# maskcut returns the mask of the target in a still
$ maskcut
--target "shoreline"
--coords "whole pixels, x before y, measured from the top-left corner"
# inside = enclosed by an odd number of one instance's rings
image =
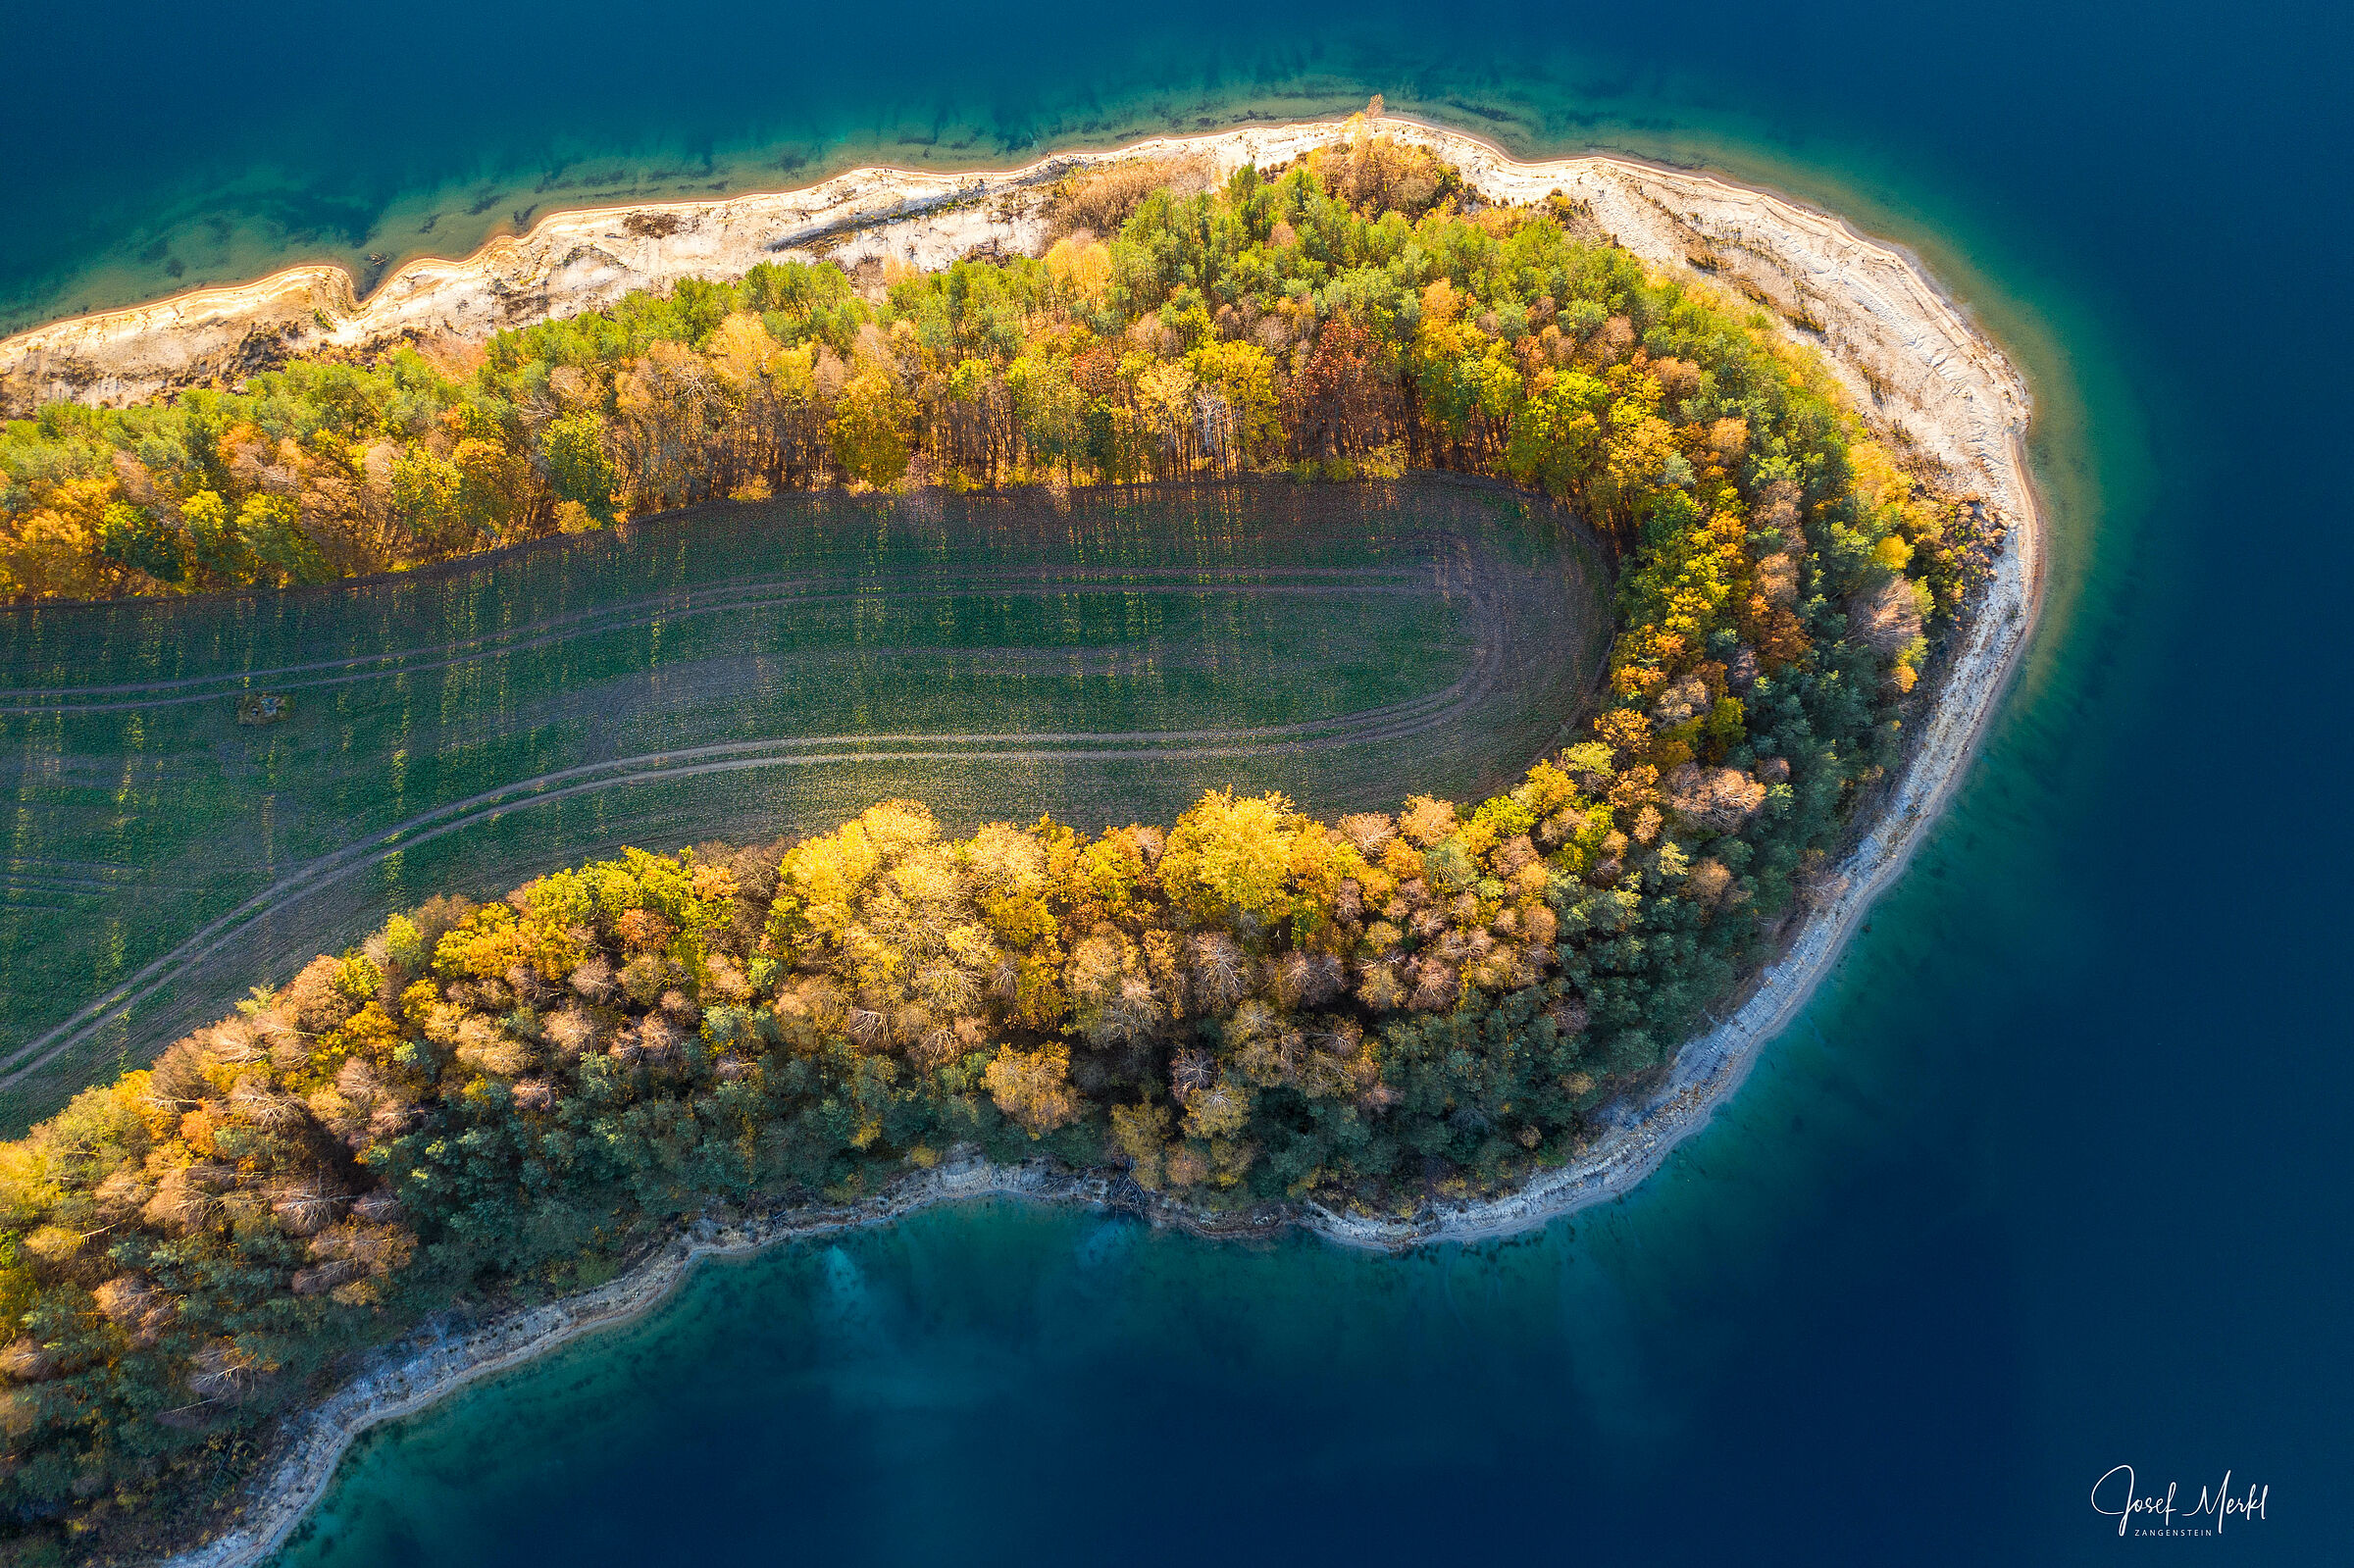
[[[966,137],[885,135],[871,129],[843,131],[803,146],[789,139],[733,144],[717,156],[724,180],[681,179],[676,148],[564,153],[555,174],[620,161],[620,176],[650,182],[640,188],[611,187],[601,178],[545,187],[546,165],[396,187],[360,239],[338,245],[293,244],[281,237],[242,265],[199,264],[230,270],[187,283],[146,259],[126,265],[121,246],[53,278],[43,305],[26,304],[18,318],[0,310],[0,341],[56,324],[170,304],[210,289],[230,288],[305,266],[344,271],[362,302],[412,262],[462,262],[495,239],[523,237],[550,217],[794,193],[858,169],[956,177],[1003,172],[1002,160],[1048,146],[1060,155],[1113,152],[1149,137],[1197,135],[1213,123],[1229,130],[1339,120],[1364,105],[1367,94],[1353,81],[1335,81],[1328,90],[1283,91],[1199,104],[1219,112],[1211,119],[1193,118],[1190,130],[1164,114],[1133,112],[1151,99],[1141,98],[1108,121],[1095,117],[979,152],[987,135],[977,124],[960,126]],[[509,205],[507,220],[491,216],[462,249],[436,248],[433,241],[469,229],[462,222],[441,227],[440,219],[480,217]],[[1515,112],[1503,121],[1534,132],[1539,122]],[[432,228],[391,228],[421,217],[436,220]],[[1395,109],[1384,118],[1444,126]],[[492,199],[481,214],[470,210],[486,195]],[[176,237],[150,229],[143,239]],[[934,159],[928,151],[946,147],[949,155]]]
[[[167,1558],[170,1568],[249,1568],[281,1549],[323,1494],[350,1442],[377,1425],[419,1412],[470,1384],[526,1364],[590,1333],[635,1322],[665,1302],[704,1257],[742,1258],[786,1241],[821,1239],[844,1231],[894,1222],[940,1204],[1000,1195],[1099,1207],[1111,1206],[1112,1182],[1100,1176],[1057,1174],[1040,1166],[999,1167],[972,1160],[948,1163],[906,1179],[864,1203],[768,1216],[727,1227],[702,1218],[604,1286],[499,1317],[458,1336],[414,1335],[376,1353],[368,1367],[322,1402],[293,1418],[279,1443],[269,1486],[253,1486],[254,1498],[225,1535]],[[406,1356],[397,1354],[404,1342],[420,1341]]]
[[[342,287],[331,290],[351,301],[352,311],[364,311],[408,271],[471,267],[496,245],[530,243],[541,229],[564,220],[693,211],[754,201],[802,196],[859,175],[927,180],[1009,182],[1036,176],[1049,165],[1067,166],[1148,155],[1151,148],[1215,141],[1254,130],[1337,129],[1342,121],[1283,121],[1248,116],[1225,130],[1188,135],[1162,134],[1098,148],[1076,144],[1015,168],[921,170],[892,163],[852,164],[811,184],[742,190],[717,198],[681,197],[657,201],[598,203],[554,208],[520,230],[492,233],[461,257],[423,250],[394,262],[363,295],[352,268],[338,260],[296,261],[242,282],[196,284],[148,298],[40,321],[0,335],[0,367],[14,353],[66,328],[95,329],[118,319],[270,297],[298,282],[315,282],[340,273]],[[1712,179],[1833,221],[1859,240],[1867,238],[1843,218],[1768,183],[1726,180],[1702,163],[1684,164],[1627,153],[1591,151],[1537,163],[1602,160],[1665,176]],[[1406,127],[1443,140],[1474,144],[1501,162],[1516,162],[1502,145],[1479,132],[1391,111],[1379,123],[1392,132]],[[1910,248],[1883,239],[1871,242],[1898,254],[1936,288],[1925,267]],[[1939,286],[1937,294],[1962,315],[1968,312]]]
[[[1679,1046],[1664,1082],[1641,1099],[1610,1108],[1611,1130],[1578,1157],[1501,1198],[1441,1202],[1410,1222],[1351,1216],[1310,1204],[1226,1227],[1160,1199],[1141,1204],[1111,1177],[965,1162],[920,1174],[860,1206],[791,1212],[730,1228],[705,1219],[605,1287],[492,1321],[460,1338],[387,1348],[324,1402],[290,1419],[248,1507],[223,1536],[170,1559],[175,1568],[245,1568],[278,1550],[328,1488],[344,1449],[362,1433],[593,1331],[631,1321],[662,1302],[699,1260],[893,1221],[938,1203],[994,1195],[1134,1209],[1213,1237],[1295,1225],[1342,1245],[1387,1250],[1513,1235],[1625,1193],[1660,1167],[1744,1082],[1765,1047],[1809,1001],[1879,893],[1900,875],[1965,776],[2039,619],[2044,583],[2043,519],[2024,453],[2030,399],[2020,374],[1913,257],[1803,204],[1713,176],[1604,154],[1523,165],[1468,134],[1385,118],[1384,129],[1446,155],[1484,197],[1526,202],[1558,189],[1585,202],[1599,225],[1645,261],[1681,273],[1697,253],[1763,308],[1820,322],[1785,334],[1817,345],[1858,407],[1945,469],[1958,489],[1980,489],[2010,530],[1978,607],[1936,673],[1902,768],[1840,862],[1832,895],[1811,911],[1727,1020]],[[1334,135],[1332,121],[1141,141],[1113,152],[1053,154],[1009,174],[946,176],[856,169],[799,193],[552,215],[524,236],[492,240],[465,263],[409,263],[350,311],[335,333],[352,344],[417,328],[487,335],[519,295],[545,320],[553,299],[582,310],[658,278],[742,273],[727,258],[896,255],[934,266],[979,245],[1037,237],[1036,197],[1063,172],[1126,158],[1211,151],[1224,167],[1288,158]],[[148,336],[247,340],[273,303],[334,273],[350,299],[349,274],[313,264],[235,287],[57,324],[0,341],[0,382],[82,333],[113,356],[114,395],[128,395],[138,377],[189,371],[203,355],[167,352],[141,369],[132,350]],[[576,230],[628,249],[612,231],[647,216],[692,214],[694,224],[636,238],[652,251],[577,269],[578,253],[550,262],[555,240]],[[192,319],[202,294],[251,307],[244,322]],[[662,254],[662,242],[683,233],[700,243]],[[108,379],[94,366],[77,394]],[[385,326],[359,329],[383,304]],[[760,214],[783,225],[751,232]]]
[[[54,321],[0,337],[0,414],[12,403],[58,398],[116,407],[216,379],[233,383],[277,356],[327,349],[366,350],[437,334],[463,342],[609,304],[633,288],[740,277],[762,260],[904,260],[931,270],[977,250],[1034,249],[1046,230],[1037,211],[1052,182],[1077,170],[1137,159],[1209,154],[1220,177],[1242,164],[1286,162],[1334,137],[1341,122],[1310,121],[1147,138],[1114,148],[1054,151],[1011,170],[937,173],[871,164],[845,170],[815,184],[783,191],[552,211],[520,234],[494,235],[460,261],[422,256],[396,266],[361,300],[352,274],[338,262],[298,263],[243,283],[202,286],[161,299]],[[1609,152],[1522,163],[1476,133],[1386,115],[1382,130],[1449,158],[1488,199],[1532,202],[1553,188],[1588,201],[1614,240],[1657,264],[1679,268],[1689,257],[1670,241],[1674,228],[1705,244],[1720,237],[1678,223],[1649,186],[1737,209],[1752,206],[1892,265],[1930,295],[1957,329],[1951,345],[1989,347],[1965,309],[1910,251],[1862,234],[1842,218],[1776,191],[1677,165]],[[1995,352],[2004,400],[2028,405],[2025,384]]]

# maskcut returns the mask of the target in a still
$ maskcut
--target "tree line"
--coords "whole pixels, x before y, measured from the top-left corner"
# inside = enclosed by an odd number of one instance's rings
[[[1779,417],[1791,375],[1820,377],[1738,302],[1705,302],[1594,235],[1571,202],[1510,209],[1470,203],[1455,171],[1357,123],[1350,139],[1278,172],[1245,168],[1211,190],[1186,163],[1126,165],[1075,180],[1054,198],[1055,240],[1043,257],[962,261],[941,272],[769,262],[733,282],[683,281],[600,311],[498,335],[482,348],[431,342],[373,356],[299,358],[233,390],[201,388],[123,411],[57,402],[0,430],[0,594],[19,601],[316,583],[628,521],[686,505],[824,485],[1098,483],[1281,471],[1333,480],[1437,466],[1492,474],[1544,489],[1623,530],[1669,458],[1782,470],[1799,484],[1838,488],[1838,475],[1801,475],[1810,437]],[[1921,557],[1913,574],[1952,599],[1963,587],[1940,517],[1900,497],[1890,518],[1867,521],[1865,546]]]

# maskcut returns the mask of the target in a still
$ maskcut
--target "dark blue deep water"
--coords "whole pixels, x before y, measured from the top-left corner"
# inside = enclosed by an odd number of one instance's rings
[[[1342,106],[1367,92],[1537,152],[1603,144],[1704,162],[1792,190],[1912,246],[2016,353],[2034,382],[2056,561],[2045,629],[1963,797],[1812,1007],[1724,1115],[1630,1199],[1510,1245],[1381,1260],[1305,1242],[1221,1247],[1081,1214],[984,1206],[703,1273],[669,1311],[365,1441],[292,1564],[1043,1563],[2354,1561],[2354,1180],[2349,1177],[2347,582],[2349,28],[2341,8],[2303,4],[1683,5],[1032,5],[418,4],[387,12],[135,3],[13,13],[0,116],[0,326],[316,256],[468,249],[488,228],[601,192],[790,184],[861,157],[999,164],[1054,144]],[[2127,1462],[2149,1486],[2266,1485],[2269,1516],[2208,1540],[2120,1540],[2087,1500],[2096,1477]]]

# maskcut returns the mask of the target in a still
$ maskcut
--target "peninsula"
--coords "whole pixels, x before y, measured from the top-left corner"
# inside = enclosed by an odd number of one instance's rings
[[[863,170],[794,195],[554,218],[463,263],[414,263],[363,303],[318,269],[45,329],[0,343],[0,393],[32,418],[8,430],[1,569],[17,598],[181,593],[318,582],[795,489],[1251,482],[1410,489],[1432,469],[1477,476],[1570,514],[1611,543],[1619,574],[1609,665],[1580,735],[1482,801],[1400,791],[1396,808],[1318,821],[1278,794],[1209,793],[1171,824],[987,823],[960,836],[904,799],[796,840],[627,855],[546,875],[490,903],[440,896],[290,977],[0,1150],[0,1392],[10,1416],[0,1491],[26,1529],[126,1548],[212,1535],[196,1505],[248,1486],[237,1523],[182,1560],[246,1564],[281,1543],[358,1430],[656,1299],[700,1254],[877,1220],[982,1190],[1125,1205],[1213,1234],[1298,1223],[1354,1245],[1396,1246],[1514,1231],[1626,1189],[1734,1088],[1938,813],[2033,623],[2041,557],[2018,376],[1904,256],[1773,195],[1603,157],[1523,166],[1454,132],[1365,119],[1160,143],[956,179]],[[471,1328],[426,1317],[455,1292],[484,1305]]]

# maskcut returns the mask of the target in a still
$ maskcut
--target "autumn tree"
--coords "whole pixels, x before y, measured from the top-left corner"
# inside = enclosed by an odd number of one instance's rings
[[[1068,1082],[1069,1052],[1062,1045],[1048,1045],[1027,1053],[1003,1047],[990,1060],[984,1079],[998,1108],[1035,1139],[1077,1119],[1080,1105]]]
[[[888,367],[871,363],[853,375],[844,387],[829,426],[834,462],[845,477],[882,489],[896,483],[906,472],[909,454],[905,431],[913,411]]]

